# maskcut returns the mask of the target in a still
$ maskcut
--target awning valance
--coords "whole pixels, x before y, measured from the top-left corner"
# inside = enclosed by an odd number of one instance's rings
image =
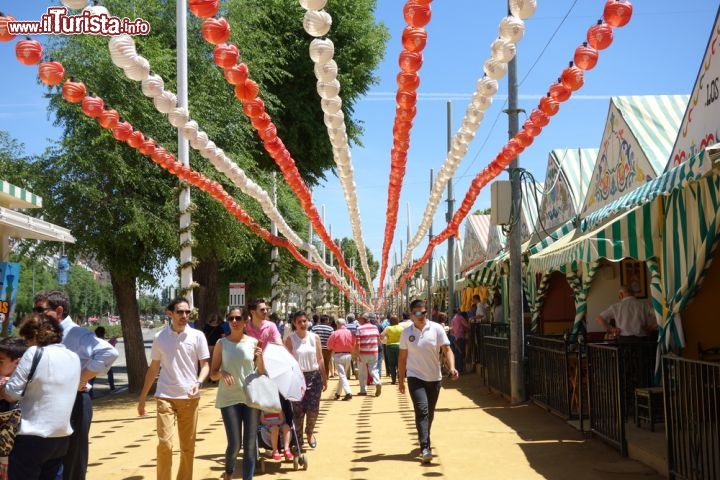
[[[49,241],[58,241],[62,242],[75,243],[75,239],[67,229],[43,220],[38,219],[0,206],[0,235],[6,235],[10,237],[21,239],[25,238]]]
[[[708,152],[702,150],[700,154],[662,174],[587,216],[583,221],[583,230],[586,231],[600,224],[613,215],[652,201],[659,196],[672,194],[676,190],[684,187],[689,183],[698,180],[709,173],[712,169],[712,161]]]
[[[11,184],[4,180],[0,182],[0,206],[13,209],[38,208],[42,207],[42,198],[29,191]]]

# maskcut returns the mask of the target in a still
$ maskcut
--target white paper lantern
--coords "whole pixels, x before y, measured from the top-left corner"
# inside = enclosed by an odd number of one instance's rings
[[[470,118],[466,116],[463,120],[461,127],[469,131],[476,132],[484,116],[485,115],[478,111],[481,115],[478,117]],[[471,104],[471,108],[477,112],[477,108],[476,110]]]
[[[196,135],[195,143],[196,147],[192,147],[197,150],[200,150],[206,147],[209,141],[209,138],[206,132],[202,131],[199,131],[197,137]]]
[[[486,111],[492,104],[492,98],[479,94],[476,91],[472,96],[472,105],[477,109],[481,111]]]
[[[299,0],[301,7],[307,10],[320,10],[324,8],[328,0]]]
[[[124,34],[111,37],[108,43],[108,47],[111,55],[125,55],[130,53],[137,54],[134,39],[130,35]]]
[[[340,91],[340,84],[336,79],[330,82],[326,82],[318,81],[316,86],[318,94],[321,96],[319,97],[326,99],[338,96]]]
[[[342,104],[342,99],[338,96],[330,98],[324,99],[321,100],[321,107],[324,113],[331,114],[337,113],[341,110]]]
[[[324,38],[326,39],[315,39],[310,43],[309,50],[310,58],[316,63],[326,63],[332,59],[334,55],[334,44],[330,39]]]
[[[164,80],[158,75],[153,73],[143,80],[141,84],[142,93],[147,97],[153,98],[159,95],[163,92],[164,88]]]
[[[216,151],[216,147],[215,143],[211,140],[207,142],[207,143],[199,152],[203,158],[208,159],[212,158],[215,155]]]
[[[126,76],[132,80],[141,81],[148,77],[150,73],[150,66],[149,61],[145,58],[141,56],[136,56],[133,65],[128,66],[123,68]]]
[[[153,102],[156,109],[162,113],[170,113],[177,105],[177,99],[176,95],[171,92],[167,91],[163,91],[162,94],[153,98]]]
[[[315,37],[321,37],[325,35],[330,31],[332,24],[332,18],[328,13],[323,10],[320,11],[310,10],[305,13],[303,21],[303,27],[308,34]]]
[[[329,128],[339,128],[344,122],[344,115],[342,112],[338,112],[334,114],[324,114],[324,121],[325,125]]]
[[[510,0],[509,4],[509,8],[512,15],[524,20],[532,16],[536,12],[537,6],[536,0]]]
[[[502,78],[506,74],[507,68],[507,64],[505,63],[496,61],[492,59],[487,59],[483,65],[483,69],[486,75],[491,79],[498,80]]]
[[[491,45],[491,55],[494,60],[501,62],[507,63],[515,57],[516,53],[516,45],[508,40],[501,38],[497,38]]]
[[[104,15],[109,16],[109,12],[107,8],[101,5],[91,5],[93,6],[88,6],[83,9],[83,11],[88,11],[91,16],[93,16]]]
[[[177,128],[180,128],[188,122],[189,116],[187,109],[183,107],[177,107],[172,110],[168,115],[168,119],[171,124]]]
[[[196,139],[199,129],[198,123],[194,120],[191,120],[187,122],[180,128],[184,138],[190,141],[192,141]]]
[[[489,96],[493,96],[497,93],[498,89],[498,82],[486,76],[485,76],[478,80],[477,85],[477,92],[484,95]]]
[[[216,163],[218,167],[222,167],[222,172],[224,173],[228,171],[229,167],[229,163],[228,163],[224,152],[221,148],[217,148],[215,154],[214,158],[210,160]]]
[[[456,137],[460,143],[466,145],[470,143],[474,139],[475,133],[461,128],[456,135]]]
[[[138,56],[135,52],[128,52],[127,54],[119,53],[115,54],[111,54],[111,60],[113,64],[120,68],[128,68],[132,67],[135,63]]]
[[[335,61],[332,59],[325,63],[316,63],[314,68],[314,72],[317,79],[326,82],[334,80],[337,76],[338,69],[337,65]]]
[[[524,22],[520,18],[513,16],[507,16],[501,21],[499,29],[499,36],[504,39],[516,44],[521,40],[524,34]]]
[[[484,118],[484,111],[479,110],[472,105],[467,108],[465,119],[470,123],[479,125]]]
[[[78,10],[82,9],[88,5],[88,1],[86,0],[62,0],[62,2],[61,3],[69,9]]]

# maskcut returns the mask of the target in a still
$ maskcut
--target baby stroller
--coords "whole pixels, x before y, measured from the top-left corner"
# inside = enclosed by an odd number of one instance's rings
[[[294,455],[293,460],[293,470],[297,471],[301,466],[303,470],[307,470],[308,466],[307,457],[303,451],[298,438],[293,418],[293,413],[292,402],[280,395],[282,411],[286,422],[290,427],[291,436],[290,441],[291,449]],[[260,454],[260,447],[270,451],[272,447],[269,435],[269,431],[259,425],[257,437],[258,453],[257,465],[260,473],[265,473],[267,459],[264,455]],[[283,441],[279,437],[278,442]]]
[[[294,470],[298,470],[300,466],[306,471],[308,467],[307,458],[302,449],[295,426],[293,410],[291,401],[300,401],[303,397],[306,388],[304,376],[296,360],[283,345],[268,344],[263,352],[263,360],[268,376],[278,387],[282,411],[285,417],[285,422],[290,426],[291,436],[291,448],[294,454],[293,464]],[[267,448],[272,448],[268,441],[262,438],[262,432],[258,429],[258,445]],[[265,472],[265,457],[259,457],[258,464],[260,474]]]

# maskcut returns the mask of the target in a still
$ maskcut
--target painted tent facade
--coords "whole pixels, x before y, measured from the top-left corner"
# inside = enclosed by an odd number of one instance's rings
[[[662,172],[671,153],[689,96],[678,95],[660,96],[615,97],[611,99],[606,125],[588,190],[580,214],[580,221],[575,229],[543,250],[531,254],[528,264],[529,275],[543,274],[538,288],[536,313],[547,291],[549,274],[555,271],[563,272],[574,293],[575,303],[575,317],[572,332],[584,331],[588,296],[594,277],[603,259],[616,262],[628,257],[647,262],[650,271],[651,289],[656,316],[661,320],[659,262],[660,251],[658,230],[659,204],[655,199],[661,195],[667,195],[702,175],[707,164],[700,165],[697,172]]]
[[[484,261],[487,257],[487,244],[490,226],[490,215],[474,214],[468,216],[465,225],[465,234],[463,242],[463,253],[458,272],[463,274]]]

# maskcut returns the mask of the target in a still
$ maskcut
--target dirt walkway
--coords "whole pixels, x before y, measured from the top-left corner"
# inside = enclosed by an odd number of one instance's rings
[[[329,391],[324,393],[317,429],[317,448],[307,452],[308,471],[293,471],[292,462],[267,462],[265,474],[256,473],[256,477],[278,480],[291,479],[419,479],[431,477],[454,479],[492,478],[497,479],[649,479],[664,478],[639,463],[624,458],[598,440],[588,440],[560,419],[532,405],[512,407],[500,396],[488,392],[477,375],[466,375],[456,382],[448,382],[441,393],[432,432],[434,460],[428,465],[420,465],[411,402],[408,395],[400,395],[394,385],[386,384],[380,397],[355,397],[349,402],[331,400],[336,380],[331,378]],[[144,418],[137,417],[135,398],[126,393],[97,399],[91,436],[89,479],[136,480],[155,478],[155,452],[156,442],[154,409]],[[219,412],[214,406],[215,388],[205,388],[201,402],[194,479],[217,479],[222,475],[225,434]],[[234,478],[242,478],[239,459]],[[350,383],[356,393],[359,387],[355,381]]]

